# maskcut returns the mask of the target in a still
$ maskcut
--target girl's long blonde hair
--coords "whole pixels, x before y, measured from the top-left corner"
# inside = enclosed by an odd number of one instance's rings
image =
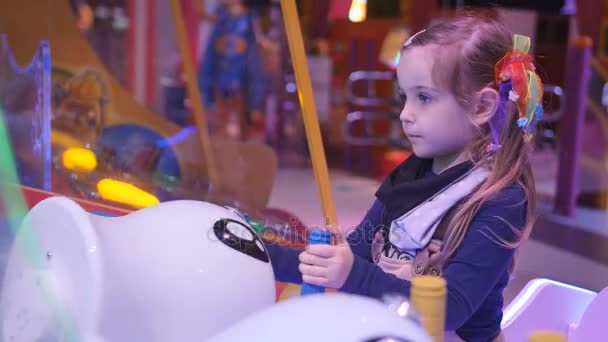
[[[436,61],[433,70],[434,80],[448,85],[460,104],[464,107],[470,106],[473,95],[487,86],[497,89],[495,82],[495,65],[513,46],[511,33],[490,13],[467,13],[433,26],[415,36],[405,50],[418,46],[433,45],[438,46]],[[477,127],[477,134],[470,150],[470,159],[475,163],[491,170],[490,176],[461,204],[455,210],[444,237],[443,257],[446,261],[454,254],[462,242],[471,222],[482,205],[509,185],[518,184],[524,189],[527,203],[527,218],[525,227],[511,227],[518,238],[513,241],[500,240],[496,242],[508,248],[515,248],[528,238],[534,223],[536,196],[535,185],[528,153],[528,147],[523,138],[522,130],[517,124],[518,115],[516,106],[508,104],[506,110],[506,121],[500,135],[501,148],[493,154],[486,152],[486,148],[491,141],[491,132],[488,124]],[[489,235],[496,236],[488,226]]]

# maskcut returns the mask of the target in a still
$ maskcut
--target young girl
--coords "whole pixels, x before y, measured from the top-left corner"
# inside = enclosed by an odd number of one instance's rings
[[[335,245],[314,245],[301,252],[269,243],[268,249],[278,281],[297,283],[305,282],[356,294],[379,298],[388,293],[409,294],[412,277],[422,274],[435,274],[446,278],[448,287],[446,328],[467,341],[488,341],[500,338],[504,287],[508,282],[515,250],[529,235],[535,211],[535,190],[526,144],[530,139],[535,123],[542,113],[542,86],[527,52],[530,40],[520,36],[512,36],[497,20],[484,16],[468,14],[431,27],[415,35],[404,45],[396,73],[404,104],[400,119],[415,154],[393,171],[377,191],[376,200],[362,222],[346,239],[342,238]]]

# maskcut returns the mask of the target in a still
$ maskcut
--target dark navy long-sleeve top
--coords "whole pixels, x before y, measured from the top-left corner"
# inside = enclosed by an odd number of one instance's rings
[[[500,333],[500,323],[502,319],[503,291],[508,282],[510,266],[514,256],[514,249],[502,246],[499,241],[513,242],[518,239],[520,229],[525,225],[527,203],[524,190],[518,185],[513,185],[504,189],[492,199],[483,204],[472,221],[461,245],[445,266],[442,275],[447,281],[447,297],[446,330],[455,331],[465,341],[490,341]],[[345,283],[340,291],[377,298],[390,293],[396,293],[409,296],[411,283],[384,271],[371,260],[371,243],[375,234],[383,225],[382,218],[383,204],[376,200],[361,223],[347,238],[355,257],[352,269]],[[268,244],[267,249],[271,259],[276,279],[281,282],[302,283],[302,276],[298,269],[300,251],[274,244]]]

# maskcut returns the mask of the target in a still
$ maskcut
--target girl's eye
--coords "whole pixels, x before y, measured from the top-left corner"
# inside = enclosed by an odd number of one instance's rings
[[[429,103],[432,99],[431,97],[425,94],[422,93],[418,95],[418,98],[421,103],[425,104]]]

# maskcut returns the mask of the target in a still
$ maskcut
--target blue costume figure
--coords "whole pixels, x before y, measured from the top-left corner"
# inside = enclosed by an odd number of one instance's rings
[[[199,81],[205,108],[214,110],[219,96],[227,103],[235,103],[240,98],[246,111],[252,114],[249,120],[254,126],[259,126],[263,119],[261,113],[263,107],[265,90],[265,82],[261,57],[257,46],[260,36],[254,11],[246,6],[239,0],[228,0],[223,2],[217,11],[215,24],[202,60],[199,72]],[[231,114],[215,112],[216,120],[225,124],[219,123],[219,129],[226,129],[231,118],[226,117]],[[237,120],[241,121],[240,133],[245,113],[241,110],[236,110],[240,116]]]

